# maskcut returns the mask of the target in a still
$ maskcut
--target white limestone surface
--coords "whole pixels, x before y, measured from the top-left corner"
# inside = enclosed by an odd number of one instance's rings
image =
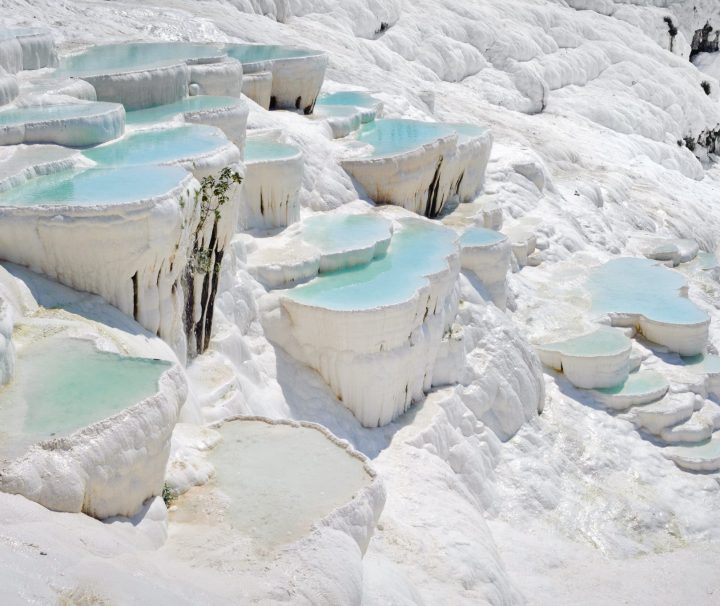
[[[487,292],[490,300],[502,310],[506,310],[507,300],[507,277],[511,267],[511,259],[512,251],[509,239],[505,235],[479,227],[471,227],[466,229],[460,239],[462,268],[473,273]]]
[[[246,169],[244,184],[245,203],[242,208],[239,220],[239,229],[264,229],[289,226],[300,219],[300,205],[298,197],[303,177],[304,160],[301,150],[288,145],[261,138],[251,138],[246,141],[245,165]]]
[[[264,109],[269,110],[272,96],[272,86],[273,76],[272,71],[259,71],[252,73],[244,73],[242,83],[242,93],[257,104]]]
[[[311,50],[257,45],[257,51],[248,48],[253,45],[229,45],[225,47],[229,55],[242,61],[244,73],[253,74],[260,72],[272,72],[272,85],[269,109],[299,110],[306,114],[312,113],[318,95],[322,86],[329,59],[325,53]]]
[[[218,61],[188,61],[189,72],[188,76],[189,82],[189,89],[195,94],[206,95],[240,97],[242,90],[243,71],[241,62],[229,59]]]

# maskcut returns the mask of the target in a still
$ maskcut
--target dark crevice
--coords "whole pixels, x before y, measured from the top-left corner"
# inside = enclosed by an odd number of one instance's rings
[[[270,99],[269,110],[275,110],[277,107],[277,100],[276,96],[271,96]]]
[[[133,288],[133,318],[137,320],[139,311],[139,296],[138,277],[138,273],[137,272],[131,277]]]
[[[424,215],[429,218],[434,218],[438,215],[440,210],[438,207],[438,198],[441,170],[443,161],[443,157],[441,155],[428,191],[428,196]]]
[[[696,30],[693,37],[691,47],[690,61],[698,54],[703,52],[708,53],[718,52],[720,49],[720,32],[715,31],[712,25],[708,22],[706,22],[705,26],[701,29]]]

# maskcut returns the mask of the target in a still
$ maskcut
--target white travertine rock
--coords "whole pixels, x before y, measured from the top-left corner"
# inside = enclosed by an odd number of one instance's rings
[[[184,62],[173,65],[146,68],[123,72],[92,75],[83,75],[82,79],[88,82],[94,87],[98,101],[103,101],[120,103],[129,111],[172,103],[187,96],[189,87],[189,68]]]
[[[268,141],[268,154],[261,151],[253,152],[254,144],[263,145],[263,141],[259,139],[246,141],[244,193],[245,200],[239,219],[239,229],[264,229],[289,226],[300,219],[300,206],[298,195],[302,183],[304,162],[302,152],[298,149],[294,150],[289,146]],[[279,153],[273,152],[276,146]]]
[[[244,73],[242,83],[242,93],[257,104],[264,109],[269,110],[272,93],[272,85],[273,75],[271,71],[260,71],[253,73]]]
[[[245,74],[254,74],[260,72],[272,72],[272,85],[269,109],[301,110],[306,114],[312,113],[318,95],[323,83],[329,58],[325,53],[308,50],[294,57],[290,54],[285,55],[281,52],[276,56],[258,60],[243,61],[243,69]],[[234,56],[231,48],[235,45],[229,45],[230,57]],[[274,47],[282,52],[283,47]]]
[[[218,62],[188,62],[189,72],[189,87],[196,83],[199,88],[199,94],[206,95],[239,97],[242,93],[243,70],[241,62],[234,60],[226,59]]]
[[[508,238],[499,233],[497,238],[492,238],[483,242],[475,241],[471,238],[461,239],[461,254],[462,268],[475,274],[483,286],[488,292],[493,303],[502,310],[506,310],[507,300],[507,276],[511,266],[512,249]],[[480,228],[471,228],[464,233],[469,235]]]

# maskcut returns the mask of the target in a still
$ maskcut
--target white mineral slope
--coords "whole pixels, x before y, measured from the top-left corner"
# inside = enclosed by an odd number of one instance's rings
[[[680,140],[717,128],[719,84],[686,61],[693,35],[708,19],[716,25],[715,0],[628,3],[610,0],[528,1],[420,0],[410,3],[363,0],[214,1],[170,0],[155,8],[147,2],[103,3],[6,0],[7,12],[17,23],[54,22],[63,49],[91,42],[127,39],[235,40],[308,46],[331,53],[326,77],[336,84],[382,92],[387,116],[489,124],[495,140],[482,201],[503,209],[507,226],[532,218],[538,266],[527,266],[511,277],[508,305],[514,325],[492,308],[475,312],[493,324],[477,326],[477,348],[467,351],[471,373],[495,392],[463,384],[468,397],[476,396],[472,412],[420,419],[420,407],[403,419],[457,439],[446,449],[424,441],[419,448],[405,448],[395,426],[365,431],[332,396],[321,378],[270,346],[257,319],[257,299],[265,292],[245,271],[241,250],[223,277],[210,356],[201,356],[190,369],[208,419],[243,413],[317,420],[371,456],[388,489],[388,502],[364,561],[362,583],[356,559],[324,580],[357,588],[365,604],[503,604],[527,602],[534,604],[678,603],[715,604],[719,491],[714,477],[682,473],[651,444],[641,440],[630,423],[593,409],[561,378],[549,378],[545,410],[539,421],[531,421],[542,397],[539,363],[518,334],[534,339],[573,323],[578,330],[588,320],[563,303],[547,306],[545,283],[566,276],[571,287],[573,271],[553,272],[560,261],[582,264],[625,253],[629,237],[645,232],[668,238],[695,238],[704,252],[717,249],[720,220],[716,208],[720,174],[713,165],[703,166]],[[107,545],[104,527],[83,547],[77,528],[19,500],[2,498],[3,534],[16,539],[17,548],[1,548],[12,580],[48,593],[27,577],[27,570],[53,566],[61,587],[101,587],[118,602],[172,596],[177,603],[230,602],[251,586],[270,601],[283,599],[257,579],[219,577],[207,567],[179,567],[172,554],[151,552],[139,564],[134,557],[140,540],[98,562],[96,545]],[[307,158],[300,199],[304,210],[325,210],[353,201],[358,196],[349,177],[336,166],[337,151],[323,125],[306,123],[301,116],[252,112],[250,126],[283,129]],[[292,577],[301,579],[313,560],[337,566],[347,552],[328,541],[310,559],[297,557],[275,586]],[[710,341],[716,346],[720,335],[713,299],[719,288],[709,278],[691,279],[690,296],[711,313]],[[485,424],[484,439],[472,439],[479,413],[497,431],[522,432],[503,444]],[[46,545],[58,546],[56,559],[37,555],[27,544]],[[666,15],[679,27],[672,55]],[[700,86],[702,80],[711,82],[710,96]],[[535,390],[513,389],[526,383]]]

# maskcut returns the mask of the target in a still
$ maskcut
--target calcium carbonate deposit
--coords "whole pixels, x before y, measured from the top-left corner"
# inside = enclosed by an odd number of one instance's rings
[[[0,0],[0,605],[85,605],[500,606],[717,605],[720,594],[720,3],[710,0]]]

